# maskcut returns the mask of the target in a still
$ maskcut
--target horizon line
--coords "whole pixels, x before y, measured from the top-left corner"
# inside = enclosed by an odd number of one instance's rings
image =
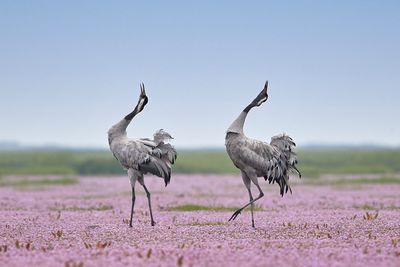
[[[109,150],[108,146],[94,145],[73,145],[54,143],[33,144],[29,144],[21,143],[17,141],[0,141],[0,151],[25,150]],[[400,144],[395,145],[369,142],[359,143],[327,142],[308,142],[297,146],[297,149],[309,149],[330,148],[334,149],[341,148],[369,148],[396,149],[400,149]],[[222,145],[209,145],[181,146],[176,146],[176,148],[180,150],[223,150],[226,148]]]

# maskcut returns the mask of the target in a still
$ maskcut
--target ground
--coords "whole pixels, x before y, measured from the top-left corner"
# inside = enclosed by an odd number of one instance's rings
[[[248,195],[240,176],[230,175],[174,175],[169,186],[165,188],[162,180],[151,176],[144,178],[151,193],[156,226],[150,226],[146,196],[138,183],[133,228],[127,227],[131,201],[128,177],[94,177],[62,178],[60,183],[52,183],[53,177],[47,179],[11,177],[9,183],[3,181],[0,191],[0,260],[1,266],[221,266],[400,266],[400,185],[361,184],[325,186],[303,184],[304,179],[292,185],[293,193],[280,197],[277,185],[269,185],[260,179],[265,195],[257,204],[255,215],[256,229],[251,228],[250,210],[246,209],[232,222],[228,222],[233,210],[248,201]],[[252,192],[257,195],[255,187]]]

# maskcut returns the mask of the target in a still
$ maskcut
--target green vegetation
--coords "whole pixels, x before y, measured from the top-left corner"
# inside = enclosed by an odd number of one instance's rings
[[[91,152],[79,151],[13,151],[11,152],[0,152],[0,175],[9,174],[17,174],[21,175],[28,174],[79,174],[83,175],[96,174],[120,174],[124,172],[110,152],[104,151],[95,151]]]
[[[235,211],[239,209],[239,207],[235,207],[215,206],[207,206],[192,204],[184,204],[186,205],[181,205],[169,207],[168,210],[171,211],[215,211],[219,212],[224,211]],[[256,205],[254,208],[254,211],[261,211],[262,209]]]
[[[77,179],[69,177],[62,177],[64,178],[56,179],[45,179],[47,178],[39,179],[25,179],[5,180],[0,180],[0,186],[24,187],[40,186],[59,185],[70,185],[78,183]]]
[[[234,173],[238,173],[238,171],[231,161],[229,157],[225,151],[186,151],[179,153],[177,161],[174,167],[174,172],[185,173],[210,173],[217,174]]]
[[[382,150],[338,149],[332,150],[306,150],[298,152],[300,161],[299,168],[306,176],[318,176],[322,174],[346,174],[355,173],[359,174],[368,173],[393,173],[400,172],[400,149]]]
[[[0,152],[0,175],[14,174],[18,175],[31,174],[44,175],[42,174],[80,175],[101,175],[124,174],[125,172],[110,152],[105,151],[22,151]],[[322,174],[380,173],[391,174],[400,172],[400,149],[389,149],[385,150],[377,149],[364,150],[358,149],[322,149],[320,150],[301,150],[298,152],[299,158],[299,169],[305,177],[317,177]],[[180,151],[176,164],[174,166],[174,173],[211,173],[222,174],[239,173],[223,149],[214,151]]]
[[[53,207],[49,209],[52,211],[78,211],[76,212],[83,211],[103,211],[112,210],[113,208],[113,206],[109,205],[104,205],[102,204],[97,206],[81,207],[76,206],[68,207],[64,207],[66,206],[60,207]]]

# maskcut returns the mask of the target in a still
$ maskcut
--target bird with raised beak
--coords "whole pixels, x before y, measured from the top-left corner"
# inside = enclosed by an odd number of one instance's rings
[[[138,102],[133,111],[128,114],[120,121],[109,129],[108,134],[109,147],[114,156],[127,171],[130,181],[132,192],[132,199],[129,226],[132,227],[132,220],[134,211],[135,199],[135,184],[137,180],[143,186],[147,197],[151,220],[151,225],[154,226],[155,222],[153,217],[150,194],[144,182],[144,174],[152,174],[164,179],[165,187],[169,184],[171,176],[171,169],[177,157],[177,153],[173,146],[167,143],[173,136],[161,129],[154,134],[153,139],[146,138],[133,140],[127,137],[126,129],[134,117],[142,111],[148,102],[148,98],[146,94],[144,84],[141,84],[140,89],[141,90]]]
[[[289,173],[295,173],[302,177],[296,166],[298,162],[296,154],[294,151],[295,144],[292,138],[285,134],[280,134],[272,137],[270,143],[265,142],[249,138],[244,134],[243,129],[246,117],[251,109],[262,105],[268,98],[268,81],[266,81],[264,88],[257,96],[240,114],[233,122],[228,129],[226,133],[225,143],[227,152],[233,163],[241,172],[242,179],[248,191],[250,202],[234,212],[228,221],[235,220],[245,207],[251,206],[251,212],[252,226],[255,227],[253,210],[255,202],[264,196],[264,194],[258,182],[258,177],[262,177],[270,183],[277,183],[280,188],[280,193],[282,196],[289,191],[292,192],[289,182]],[[251,182],[258,188],[259,195],[254,199],[251,190]]]

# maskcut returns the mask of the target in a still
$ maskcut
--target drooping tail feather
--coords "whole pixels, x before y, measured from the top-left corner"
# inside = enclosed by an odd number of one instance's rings
[[[173,146],[163,142],[172,138],[169,134],[161,129],[154,134],[154,141],[150,140],[141,140],[141,142],[150,147],[152,150],[150,158],[151,160],[142,164],[138,166],[142,171],[151,173],[160,177],[164,178],[165,186],[169,184],[171,176],[171,169],[177,157],[177,153]]]
[[[271,183],[277,182],[280,187],[280,192],[281,196],[282,196],[289,191],[293,193],[289,184],[289,173],[294,172],[298,174],[301,178],[301,174],[296,167],[296,165],[298,162],[296,153],[293,150],[296,145],[291,137],[285,134],[281,134],[273,137],[271,139],[270,145],[276,148],[279,155],[277,158],[279,160],[270,160],[271,163],[266,176],[263,177]]]
[[[160,159],[156,157],[152,156],[151,156],[147,162],[142,162],[144,163],[139,164],[139,170],[143,172],[144,173],[150,173],[163,178],[164,180],[166,185],[169,183],[171,174],[171,168],[170,168]]]

